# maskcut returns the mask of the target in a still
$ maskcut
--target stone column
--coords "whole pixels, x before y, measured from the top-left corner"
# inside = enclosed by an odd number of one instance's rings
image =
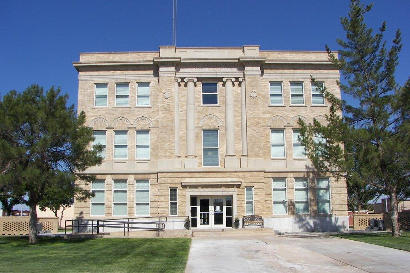
[[[195,82],[198,80],[195,78],[187,78],[186,77],[185,82],[187,82],[187,103],[186,120],[187,136],[186,134],[187,140],[187,156],[190,157],[195,157]]]
[[[226,155],[229,156],[235,156],[234,141],[234,113],[233,106],[234,108],[233,98],[233,94],[232,92],[234,79],[232,78],[224,78],[223,80],[225,83],[225,117],[226,139]]]
[[[247,156],[248,152],[247,143],[247,124],[246,105],[246,84],[244,79],[240,77],[239,81],[241,82],[241,130],[242,150],[242,156]]]
[[[175,129],[174,136],[175,150],[175,154],[177,157],[180,156],[180,139],[179,135],[180,131],[179,109],[179,82],[182,80],[179,78],[175,78],[174,89],[174,101],[175,99],[174,106],[175,106],[174,111],[174,131]]]

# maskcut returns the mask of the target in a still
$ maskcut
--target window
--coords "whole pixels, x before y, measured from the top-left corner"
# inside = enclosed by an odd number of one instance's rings
[[[103,180],[96,180],[92,182],[91,188],[92,192],[95,196],[91,198],[91,216],[104,216],[105,214],[105,181]]]
[[[115,135],[114,142],[114,159],[126,159],[128,158],[128,154],[127,149],[128,151],[127,142],[127,131],[114,131]]]
[[[113,216],[126,216],[127,214],[127,180],[114,180],[113,189]]]
[[[317,201],[318,213],[321,214],[330,214],[330,191],[329,178],[317,178],[316,181],[316,189]]]
[[[311,85],[312,89],[312,105],[324,105],[324,96],[320,89],[315,85],[313,84]],[[323,88],[324,87],[324,83],[322,82],[317,82],[317,84]]]
[[[116,106],[128,106],[129,104],[129,83],[117,83],[116,86]]]
[[[285,158],[285,147],[284,130],[271,130],[271,157],[274,158]]]
[[[203,166],[219,166],[219,147],[218,130],[204,130],[203,133]]]
[[[274,178],[272,187],[273,189],[272,195],[273,197],[273,214],[278,215],[284,215],[288,213],[287,210],[287,205],[286,182],[286,178]]]
[[[298,214],[307,214],[309,213],[309,209],[308,188],[308,183],[306,178],[295,178],[295,194],[294,198],[295,202],[295,212]]]
[[[270,104],[273,105],[283,105],[283,101],[282,86],[282,82],[270,82]]]
[[[291,104],[294,105],[304,105],[304,97],[303,82],[292,82],[290,83],[291,95]]]
[[[149,106],[150,104],[150,83],[148,82],[141,82],[137,84],[137,94],[136,105],[139,106]]]
[[[105,158],[106,148],[106,131],[95,131],[93,132],[94,140],[93,145],[102,145],[103,147],[103,149],[99,155],[100,156],[104,158]]]
[[[218,103],[217,83],[202,83],[202,104],[205,105],[217,105]]]
[[[139,160],[149,160],[150,158],[150,132],[148,131],[136,131],[136,159]]]
[[[306,158],[306,155],[305,148],[301,143],[299,139],[300,137],[300,131],[298,130],[293,130],[293,158]]]
[[[135,214],[139,216],[145,216],[150,215],[150,189],[149,180],[139,180],[135,181],[136,186],[135,199]]]
[[[254,198],[253,187],[245,187],[245,199],[246,205],[245,203],[246,209],[246,215],[253,215],[254,213]]]
[[[107,106],[107,100],[108,90],[107,86],[109,86],[105,83],[98,83],[96,84],[95,85],[95,106]]]
[[[178,215],[178,205],[177,207],[178,201],[178,195],[177,197],[178,189],[176,188],[171,188],[169,189],[169,193],[170,211],[170,215]]]

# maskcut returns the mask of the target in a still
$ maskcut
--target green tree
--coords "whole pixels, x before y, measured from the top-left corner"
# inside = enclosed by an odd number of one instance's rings
[[[397,31],[389,50],[383,38],[386,27],[385,21],[376,33],[364,22],[365,14],[371,10],[372,5],[362,5],[359,0],[352,0],[348,16],[341,18],[341,23],[346,33],[346,40],[338,39],[337,42],[341,48],[338,52],[338,57],[327,47],[330,61],[338,67],[344,79],[339,85],[342,91],[353,98],[354,103],[350,104],[340,100],[325,88],[321,88],[324,96],[330,103],[330,112],[326,117],[327,124],[321,124],[316,120],[311,124],[305,124],[302,120],[298,121],[302,128],[302,142],[306,147],[308,155],[318,172],[329,173],[345,177],[349,186],[350,190],[358,194],[357,199],[365,198],[359,201],[366,201],[366,194],[384,194],[390,196],[392,211],[391,216],[393,236],[399,236],[398,215],[398,199],[407,197],[410,183],[409,147],[409,93],[408,83],[400,89],[395,80],[395,70],[398,64],[398,56],[402,46],[400,30]],[[315,141],[319,135],[327,141]]]
[[[37,243],[37,218],[36,207],[55,209],[66,204],[74,198],[82,199],[89,198],[92,194],[75,184],[76,179],[87,183],[92,181],[95,177],[82,173],[89,167],[101,163],[101,157],[97,154],[102,151],[101,144],[89,150],[89,145],[93,138],[92,129],[85,126],[85,115],[82,111],[77,117],[74,106],[66,107],[68,97],[60,95],[60,90],[52,88],[44,94],[43,89],[37,85],[32,85],[23,92],[19,93],[12,91],[5,95],[0,103],[0,163],[2,174],[0,178],[0,186],[5,186],[6,190],[14,196],[20,196],[27,195],[28,199],[23,201],[30,207],[29,243]]]

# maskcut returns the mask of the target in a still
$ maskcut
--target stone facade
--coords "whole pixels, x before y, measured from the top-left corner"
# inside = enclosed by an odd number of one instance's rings
[[[247,46],[231,48],[178,48],[167,46],[156,52],[87,53],[80,54],[80,61],[73,64],[79,73],[78,110],[86,113],[88,126],[106,132],[106,155],[102,164],[86,171],[105,181],[104,204],[104,215],[94,216],[90,213],[91,202],[75,201],[75,215],[89,219],[116,218],[113,214],[113,180],[127,179],[127,217],[135,217],[135,180],[149,180],[149,217],[170,216],[170,188],[177,188],[177,218],[192,216],[191,197],[209,196],[232,199],[232,219],[241,219],[246,213],[245,187],[253,187],[253,214],[262,216],[265,220],[265,226],[280,231],[325,230],[338,230],[348,228],[347,215],[347,194],[345,181],[329,178],[330,211],[325,214],[318,214],[316,180],[311,170],[311,165],[307,159],[295,159],[293,155],[292,131],[298,127],[298,118],[310,122],[315,118],[323,121],[329,105],[312,105],[311,76],[325,84],[336,96],[341,97],[337,83],[340,72],[328,62],[327,52],[287,51],[261,51],[258,46]],[[203,130],[217,130],[219,138],[219,166],[203,167]],[[286,201],[287,213],[277,216],[273,208],[272,180],[276,177],[286,179]],[[299,177],[305,177],[309,183],[308,192],[309,213],[305,214],[296,214],[294,180]],[[136,130],[148,130],[150,137],[150,160],[136,160]],[[285,130],[285,157],[277,159],[271,157],[271,129]],[[127,130],[127,159],[114,159],[114,134],[115,130]],[[217,83],[217,105],[203,105],[202,100],[202,85],[208,82]],[[137,84],[148,81],[150,93],[150,106],[136,106]],[[291,105],[290,82],[303,82],[304,105]],[[129,106],[116,106],[116,83],[129,83]],[[282,82],[283,105],[270,105],[270,82]],[[95,106],[95,91],[97,82],[108,84],[107,106]],[[200,207],[197,203],[198,224],[195,228],[200,228]],[[181,228],[184,226],[168,224],[170,228]],[[212,217],[214,208],[210,207],[208,217]],[[222,227],[230,227],[227,219]]]

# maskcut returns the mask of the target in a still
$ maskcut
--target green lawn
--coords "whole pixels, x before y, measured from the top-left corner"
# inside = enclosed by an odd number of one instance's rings
[[[364,234],[366,233],[358,234],[360,233],[350,234],[342,234],[334,235],[341,238],[353,240],[387,247],[404,250],[406,251],[410,251],[410,232],[403,232],[401,237],[397,238],[393,238],[390,233],[372,233]]]
[[[51,272],[55,273],[60,272],[184,272],[190,247],[190,239],[184,238],[170,239],[166,238],[150,239],[146,238],[142,239],[92,239],[74,240],[52,239],[42,239],[38,245],[28,245],[28,238],[20,238],[0,237],[0,272]]]

